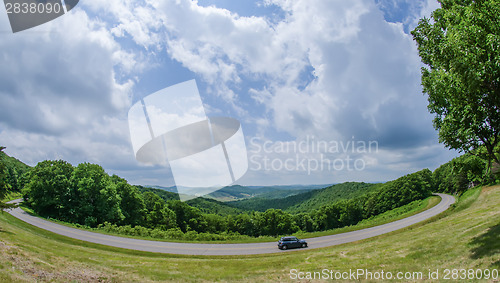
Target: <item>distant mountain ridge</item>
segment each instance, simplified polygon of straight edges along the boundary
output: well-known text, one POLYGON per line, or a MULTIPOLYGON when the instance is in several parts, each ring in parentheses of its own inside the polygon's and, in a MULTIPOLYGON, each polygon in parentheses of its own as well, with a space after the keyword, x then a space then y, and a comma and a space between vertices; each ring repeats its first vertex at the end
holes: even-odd
MULTIPOLYGON (((302 193, 312 190, 324 188, 331 185, 327 184, 325 185, 287 185, 265 186, 249 186, 235 185, 224 187, 218 190, 204 196, 207 199, 213 199, 222 202, 226 202, 252 198, 257 197, 267 199, 285 198, 286 197, 302 193)), ((164 187, 156 185, 157 186, 143 186, 173 193, 177 193, 177 190, 175 186, 164 187)))
POLYGON ((379 184, 373 184, 358 182, 346 182, 348 183, 336 184, 320 189, 311 190, 279 199, 267 199, 259 197, 237 201, 227 202, 228 205, 241 209, 247 210, 264 211, 271 208, 286 210, 292 212, 304 212, 319 208, 323 205, 335 202, 341 199, 349 199, 357 197, 369 192, 376 188, 379 184))
MULTIPOLYGON (((223 215, 232 214, 238 214, 247 211, 259 211, 263 212, 269 209, 279 209, 293 213, 308 212, 312 210, 317 209, 324 205, 330 204, 342 199, 350 199, 358 197, 377 189, 381 184, 364 183, 360 182, 349 182, 345 183, 337 184, 321 187, 324 185, 300 186, 245 186, 235 185, 223 188, 204 197, 194 199, 187 201, 188 204, 201 210, 206 213, 211 213, 223 215), (232 201, 227 201, 231 199, 237 199, 232 201)), ((154 186, 157 188, 147 188, 141 189, 152 191, 156 193, 165 200, 179 199, 177 194, 170 191, 175 191, 175 187, 166 187, 154 186)))
MULTIPOLYGON (((302 195, 322 188, 329 187, 329 185, 289 185, 267 186, 249 186, 233 185, 221 189, 205 196, 189 200, 186 203, 201 210, 202 212, 222 215, 237 214, 254 210, 245 206, 239 207, 231 204, 237 201, 249 201, 256 200, 254 202, 269 208, 277 208, 273 204, 282 202, 282 200, 288 197, 302 195)), ((149 191, 158 195, 166 201, 171 200, 180 200, 175 187, 149 186, 137 186, 141 192, 149 191)), ((309 199, 308 197, 300 196, 296 198, 299 200, 309 199)))

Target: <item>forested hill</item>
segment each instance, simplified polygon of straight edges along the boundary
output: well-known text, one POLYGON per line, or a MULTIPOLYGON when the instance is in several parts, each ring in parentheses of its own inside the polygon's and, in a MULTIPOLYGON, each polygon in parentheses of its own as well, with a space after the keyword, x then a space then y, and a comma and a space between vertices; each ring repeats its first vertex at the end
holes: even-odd
POLYGON ((149 187, 145 187, 140 185, 136 185, 136 186, 139 190, 141 193, 150 192, 151 192, 157 195, 165 201, 174 200, 178 200, 180 199, 178 194, 173 192, 168 191, 161 189, 149 187))
MULTIPOLYGON (((196 198, 185 202, 190 206, 198 208, 201 212, 210 214, 227 215, 234 215, 242 213, 243 211, 237 208, 229 206, 222 202, 213 199, 201 198, 196 198)), ((141 193, 149 192, 153 193, 157 195, 166 202, 173 200, 179 200, 179 194, 171 192, 162 189, 147 187, 139 186, 135 185, 141 193)))
POLYGON ((377 186, 376 184, 371 184, 355 182, 350 182, 346 183, 338 184, 321 189, 313 190, 279 199, 268 199, 260 197, 237 201, 229 202, 227 203, 234 207, 245 210, 265 211, 272 208, 286 210, 292 212, 306 212, 337 201, 341 199, 351 199, 365 194, 369 192, 377 186))
POLYGON ((329 186, 327 185, 289 185, 267 186, 250 186, 232 185, 220 189, 205 196, 207 198, 211 198, 219 201, 226 202, 252 198, 258 197, 259 198, 270 199, 283 198, 316 189, 320 189, 329 186))
POLYGON ((22 178, 23 174, 30 170, 31 167, 22 162, 15 158, 8 155, 2 151, 0 151, 0 160, 5 166, 5 180, 9 190, 15 191, 19 191, 22 187, 22 178))

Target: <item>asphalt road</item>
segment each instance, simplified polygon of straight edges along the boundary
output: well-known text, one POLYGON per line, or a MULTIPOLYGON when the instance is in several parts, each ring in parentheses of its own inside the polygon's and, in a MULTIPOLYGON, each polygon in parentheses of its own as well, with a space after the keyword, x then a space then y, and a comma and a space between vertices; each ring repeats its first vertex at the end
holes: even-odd
MULTIPOLYGON (((18 207, 7 212, 15 217, 34 226, 50 231, 54 233, 81 240, 104 245, 128 249, 159 253, 191 255, 241 255, 262 254, 284 252, 290 252, 294 250, 281 251, 277 247, 277 242, 233 244, 206 244, 166 242, 142 240, 106 235, 72 228, 61 225, 36 217, 30 215, 18 207)), ((306 239, 309 247, 306 249, 314 249, 342 244, 370 238, 404 228, 428 219, 448 209, 455 201, 455 197, 444 194, 437 194, 442 198, 441 202, 432 208, 418 214, 393 222, 382 225, 360 230, 339 234, 314 238, 306 239)))

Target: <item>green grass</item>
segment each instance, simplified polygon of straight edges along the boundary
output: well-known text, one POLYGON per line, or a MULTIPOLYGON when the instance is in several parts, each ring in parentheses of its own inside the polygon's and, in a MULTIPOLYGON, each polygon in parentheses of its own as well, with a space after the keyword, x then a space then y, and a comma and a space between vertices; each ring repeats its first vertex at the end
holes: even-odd
MULTIPOLYGON (((440 202, 440 198, 436 196, 433 196, 423 200, 417 201, 373 217, 366 219, 355 225, 330 230, 315 232, 298 232, 293 235, 302 238, 311 238, 348 232, 367 228, 388 223, 411 216, 428 209, 436 205, 440 202)), ((170 238, 158 238, 141 236, 129 235, 97 228, 91 228, 77 224, 68 223, 54 219, 43 219, 66 226, 99 233, 104 234, 137 239, 141 239, 159 241, 180 242, 203 243, 217 244, 238 243, 253 243, 278 241, 281 236, 287 236, 285 235, 281 235, 276 237, 270 236, 251 237, 251 236, 242 235, 235 238, 222 241, 218 240, 207 241, 191 240, 182 240, 170 238)), ((37 216, 37 214, 30 208, 22 205, 21 208, 32 215, 37 216)))
MULTIPOLYGON (((459 203, 451 210, 422 223, 408 228, 362 241, 321 249, 301 249, 293 252, 267 255, 211 257, 205 256, 177 256, 133 251, 103 246, 71 239, 50 233, 27 224, 5 213, 0 215, 0 282, 28 282, 41 281, 64 282, 95 281, 124 282, 180 281, 189 282, 230 282, 234 281, 249 282, 290 282, 290 269, 295 268, 301 271, 320 271, 324 269, 346 272, 350 269, 367 269, 374 272, 383 270, 393 272, 423 272, 425 280, 429 269, 435 270, 439 267, 441 276, 444 269, 480 269, 500 269, 500 205, 500 186, 484 188, 482 194, 477 190, 461 197, 459 203)), ((440 280, 444 282, 458 282, 451 280, 440 280)))

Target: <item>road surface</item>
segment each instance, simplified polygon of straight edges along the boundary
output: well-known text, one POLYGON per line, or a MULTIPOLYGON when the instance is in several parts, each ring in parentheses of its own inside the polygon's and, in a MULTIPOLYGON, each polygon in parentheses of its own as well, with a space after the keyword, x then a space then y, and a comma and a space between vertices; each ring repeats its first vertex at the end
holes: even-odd
MULTIPOLYGON (((277 248, 277 242, 255 243, 227 244, 207 244, 166 242, 143 240, 107 235, 68 227, 45 220, 28 214, 20 208, 17 208, 7 211, 15 217, 34 226, 62 235, 72 238, 94 243, 116 247, 135 250, 159 253, 190 255, 242 255, 263 254, 283 252, 289 252, 293 250, 282 251, 277 248)), ((309 247, 306 249, 312 249, 332 246, 362 240, 380 235, 404 228, 428 219, 445 211, 455 202, 455 197, 444 194, 437 194, 442 198, 441 202, 437 205, 427 210, 415 215, 396 221, 382 225, 360 230, 339 234, 314 238, 306 239, 309 247)))

